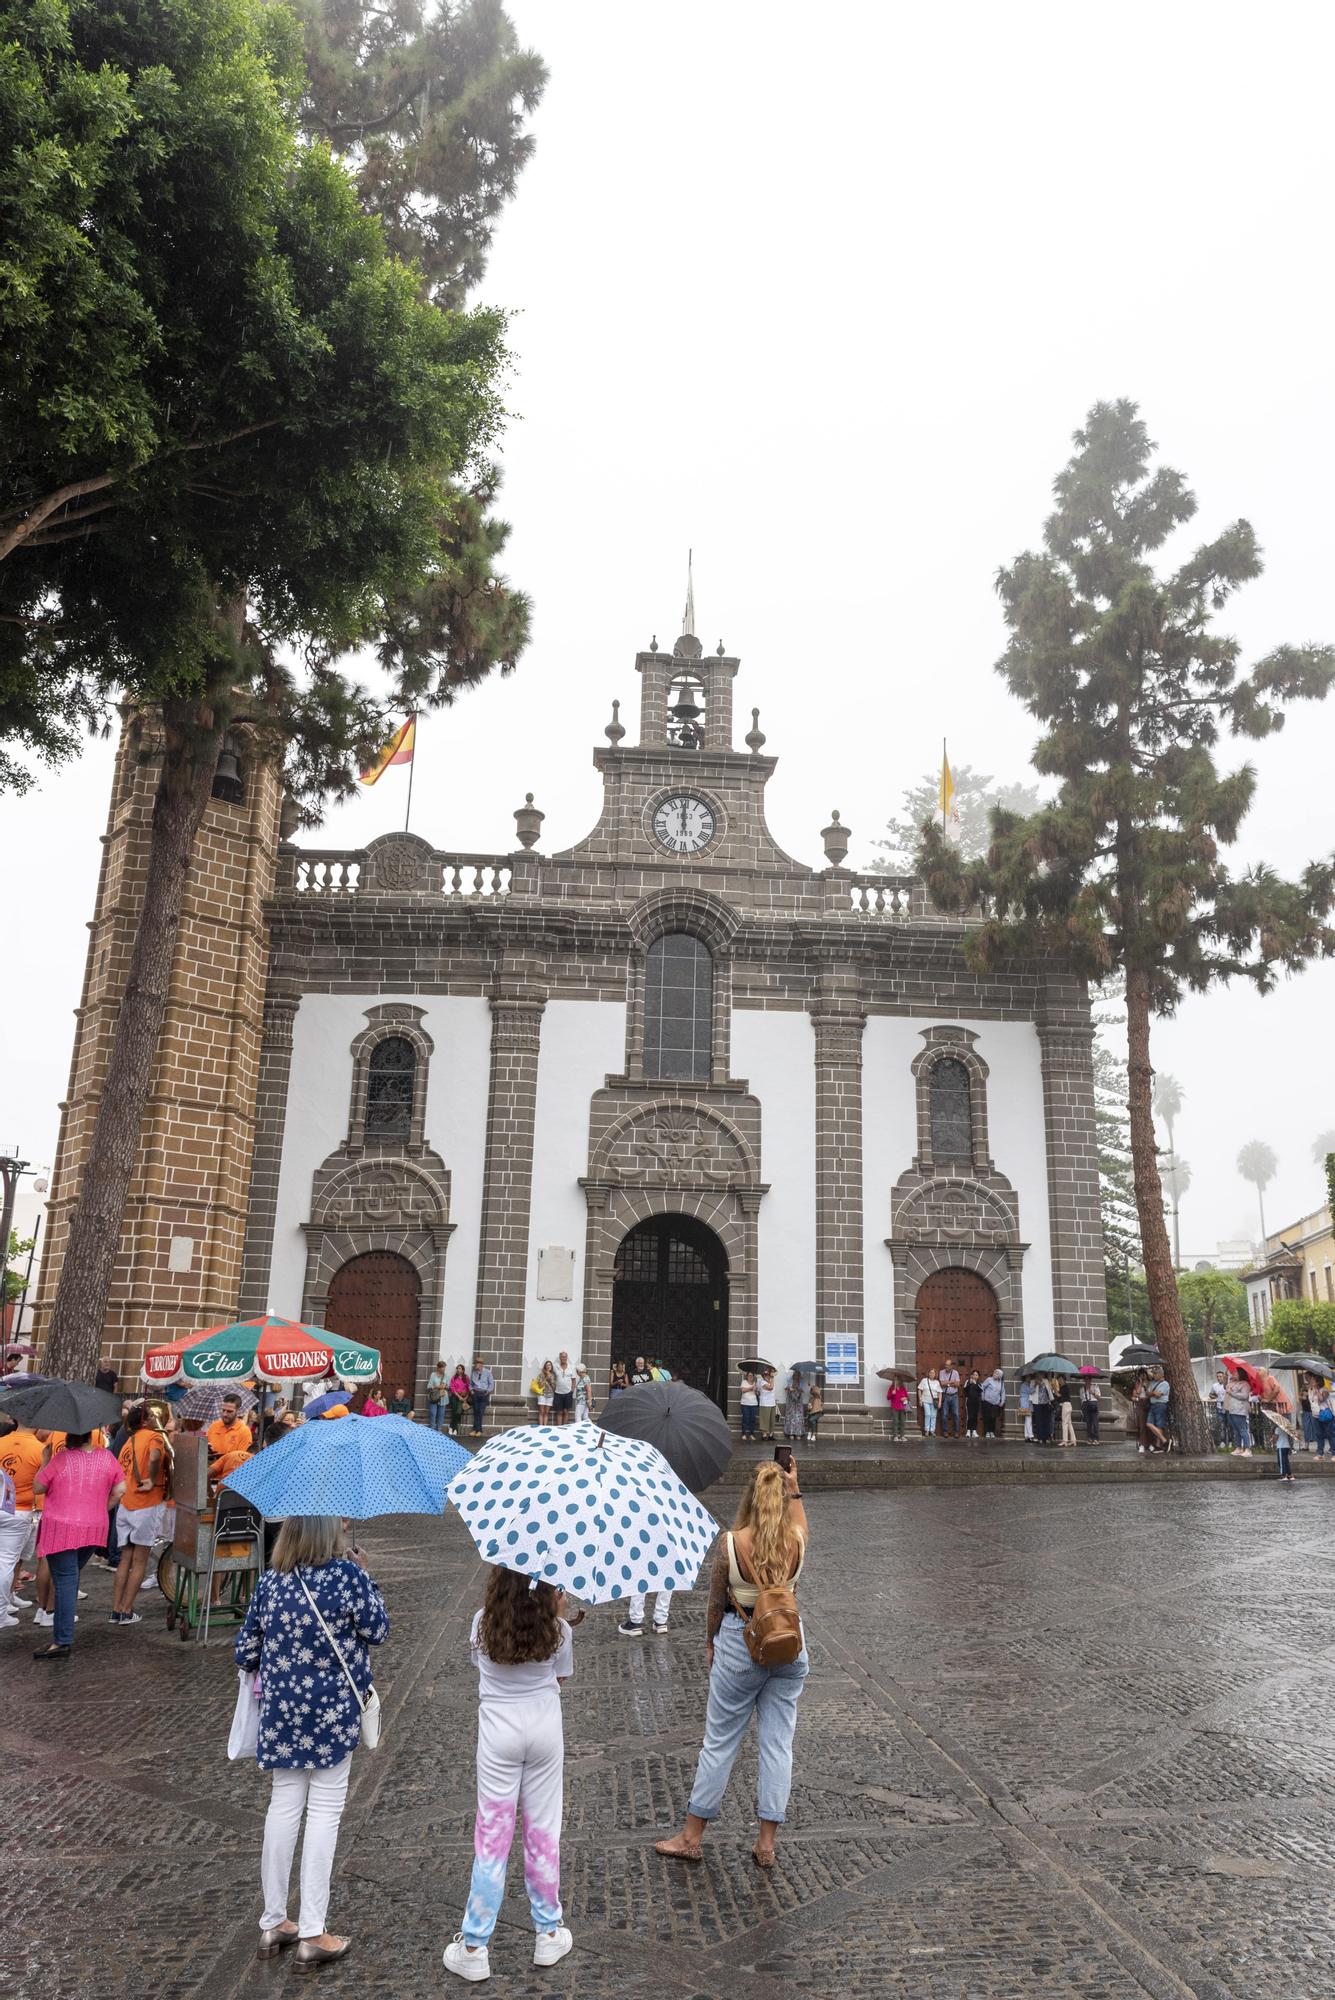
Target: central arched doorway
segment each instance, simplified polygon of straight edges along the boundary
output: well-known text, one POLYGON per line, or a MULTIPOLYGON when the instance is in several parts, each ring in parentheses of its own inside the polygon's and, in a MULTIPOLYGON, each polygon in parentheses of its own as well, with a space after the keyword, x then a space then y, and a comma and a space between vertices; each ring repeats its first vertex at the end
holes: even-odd
MULTIPOLYGON (((401 1383, 412 1396, 416 1387, 420 1315, 420 1279, 412 1263, 395 1253, 375 1250, 353 1258, 341 1266, 330 1283, 324 1317, 326 1330, 379 1349, 381 1356, 381 1379, 391 1395, 401 1383)), ((365 1389, 356 1391, 355 1408, 365 1400, 365 1389)))
POLYGON ((917 1295, 916 1348, 916 1371, 918 1381, 933 1367, 939 1369, 952 1357, 963 1381, 975 1367, 984 1378, 1001 1364, 997 1298, 990 1285, 973 1271, 951 1267, 927 1277, 917 1295))
POLYGON ((632 1368, 636 1355, 658 1356, 675 1377, 704 1392, 726 1410, 728 1328, 727 1255, 717 1235, 697 1219, 672 1214, 651 1218, 632 1229, 621 1242, 614 1263, 611 1356, 632 1368))

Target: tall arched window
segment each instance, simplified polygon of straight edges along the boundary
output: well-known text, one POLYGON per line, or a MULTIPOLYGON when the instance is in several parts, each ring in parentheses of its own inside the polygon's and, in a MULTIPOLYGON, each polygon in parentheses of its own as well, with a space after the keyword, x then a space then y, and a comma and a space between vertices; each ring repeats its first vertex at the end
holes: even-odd
POLYGON ((644 1074, 649 1078, 709 1082, 712 1064, 713 959, 702 941, 688 933, 669 933, 652 942, 647 953, 644 1006, 644 1074))
POLYGON ((953 1160, 967 1162, 972 1158, 972 1123, 969 1074, 964 1064, 954 1058, 942 1058, 932 1065, 929 1082, 930 1122, 932 1158, 936 1165, 953 1160))
POLYGON ((377 1042, 371 1052, 368 1068, 365 1130, 367 1139, 407 1141, 411 1133, 415 1075, 417 1056, 413 1043, 403 1036, 388 1036, 377 1042))

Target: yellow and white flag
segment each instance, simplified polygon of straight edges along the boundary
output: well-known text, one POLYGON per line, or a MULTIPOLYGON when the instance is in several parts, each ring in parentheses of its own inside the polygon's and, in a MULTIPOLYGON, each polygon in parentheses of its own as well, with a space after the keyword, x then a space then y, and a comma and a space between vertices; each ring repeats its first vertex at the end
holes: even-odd
POLYGON ((939 806, 941 811, 943 837, 955 844, 959 844, 961 837, 961 824, 954 781, 946 753, 946 747, 944 741, 939 793, 939 806))
POLYGON ((374 785, 391 765, 412 763, 415 739, 416 716, 410 716, 407 720, 377 755, 371 764, 360 773, 360 783, 369 786, 374 785))

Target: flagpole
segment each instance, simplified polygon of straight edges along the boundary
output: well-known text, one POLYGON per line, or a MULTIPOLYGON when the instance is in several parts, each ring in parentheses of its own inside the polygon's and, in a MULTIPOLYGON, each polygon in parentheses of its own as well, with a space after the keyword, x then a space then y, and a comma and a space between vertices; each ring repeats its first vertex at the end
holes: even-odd
POLYGON ((945 796, 945 788, 944 777, 947 761, 947 740, 943 735, 942 774, 940 786, 943 836, 946 830, 948 808, 945 796))
POLYGON ((410 720, 414 723, 413 736, 412 755, 409 762, 409 777, 405 815, 405 834, 409 829, 409 823, 412 797, 413 779, 415 771, 416 741, 415 725, 417 717, 417 713, 414 709, 411 713, 410 720))

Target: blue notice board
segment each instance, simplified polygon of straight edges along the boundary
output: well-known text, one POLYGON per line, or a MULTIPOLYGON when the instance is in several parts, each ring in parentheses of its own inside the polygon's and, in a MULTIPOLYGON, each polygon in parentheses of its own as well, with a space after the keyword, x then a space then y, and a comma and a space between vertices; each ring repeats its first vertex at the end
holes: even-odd
POLYGON ((827 1338, 825 1344, 825 1371, 827 1381, 850 1380, 859 1380, 858 1343, 856 1339, 827 1338))

